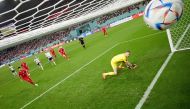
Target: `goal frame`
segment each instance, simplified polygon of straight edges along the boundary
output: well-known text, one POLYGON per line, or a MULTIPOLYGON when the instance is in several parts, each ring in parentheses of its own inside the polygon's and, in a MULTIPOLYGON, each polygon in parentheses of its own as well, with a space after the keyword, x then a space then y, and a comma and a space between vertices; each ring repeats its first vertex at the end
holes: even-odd
POLYGON ((171 52, 181 51, 188 50, 190 49, 190 47, 184 48, 180 48, 182 49, 178 48, 182 41, 188 31, 190 31, 190 24, 188 24, 185 30, 177 42, 175 46, 172 39, 172 35, 170 29, 167 29, 166 31, 168 39, 169 44, 170 46, 171 52))

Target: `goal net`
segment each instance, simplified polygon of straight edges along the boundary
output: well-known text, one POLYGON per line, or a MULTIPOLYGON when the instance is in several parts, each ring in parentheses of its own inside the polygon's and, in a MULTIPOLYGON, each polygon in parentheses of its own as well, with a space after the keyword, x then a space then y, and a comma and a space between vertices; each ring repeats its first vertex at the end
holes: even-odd
POLYGON ((183 50, 185 50, 190 49, 190 2, 188 0, 184 0, 184 9, 182 17, 178 23, 176 25, 169 29, 167 31, 168 36, 171 49, 172 52, 183 50))
MULTIPOLYGON (((10 7, 10 9, 3 10, 2 11, 0 7, 0 49, 4 49, 10 47, 10 45, 13 46, 19 43, 22 43, 35 38, 40 37, 65 29, 74 25, 82 23, 101 16, 106 14, 123 8, 146 0, 11 0, 13 2, 14 6, 10 7)), ((3 0, 2 3, 4 2, 8 4, 7 7, 12 4, 8 2, 9 0, 3 0)))

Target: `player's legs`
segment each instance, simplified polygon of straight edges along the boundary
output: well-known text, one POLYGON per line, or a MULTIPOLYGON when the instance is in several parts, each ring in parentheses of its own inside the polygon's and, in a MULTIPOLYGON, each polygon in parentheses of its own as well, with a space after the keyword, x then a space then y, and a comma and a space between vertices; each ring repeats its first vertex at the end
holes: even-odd
POLYGON ((61 55, 66 59, 69 60, 69 58, 66 53, 62 53, 61 55))
POLYGON ((15 76, 17 76, 17 72, 14 70, 13 69, 12 74, 15 76))
POLYGON ((108 35, 107 31, 103 31, 104 35, 104 36, 108 35))
POLYGON ((14 75, 17 76, 18 76, 17 72, 15 70, 14 75))
POLYGON ((30 77, 25 77, 22 79, 29 83, 33 85, 38 86, 38 84, 35 84, 30 77))
POLYGON ((34 85, 34 82, 29 78, 31 77, 23 77, 22 79, 27 82, 34 85))
POLYGON ((82 42, 82 47, 85 48, 86 48, 85 44, 83 43, 82 42))
POLYGON ((110 75, 108 76, 117 75, 117 63, 115 63, 111 62, 111 65, 113 69, 113 72, 103 73, 102 75, 103 79, 106 79, 107 76, 110 75))
POLYGON ((56 64, 53 58, 51 58, 53 57, 49 58, 49 61, 54 63, 55 66, 56 64))
POLYGON ((41 63, 38 63, 39 66, 43 71, 44 69, 41 63))
POLYGON ((124 62, 120 62, 118 65, 118 69, 122 69, 126 67, 122 66, 124 65, 124 62))
POLYGON ((82 40, 81 44, 83 48, 86 48, 85 44, 82 40))
POLYGON ((55 65, 56 65, 55 61, 53 59, 51 60, 54 64, 55 65))

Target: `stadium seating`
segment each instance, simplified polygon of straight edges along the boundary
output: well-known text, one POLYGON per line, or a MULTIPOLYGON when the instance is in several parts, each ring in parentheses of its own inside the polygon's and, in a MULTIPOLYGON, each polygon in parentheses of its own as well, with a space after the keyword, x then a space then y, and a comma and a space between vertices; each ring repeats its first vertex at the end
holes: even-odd
POLYGON ((33 54, 35 52, 39 51, 43 48, 45 48, 66 40, 70 40, 75 38, 79 35, 75 34, 74 33, 75 31, 76 33, 76 29, 85 24, 89 24, 90 25, 90 29, 91 31, 95 30, 100 29, 100 27, 111 24, 112 23, 122 19, 128 17, 132 15, 143 11, 146 3, 149 3, 147 2, 142 2, 137 4, 136 4, 117 11, 106 15, 104 15, 98 18, 96 18, 90 21, 81 23, 82 24, 77 24, 73 26, 62 31, 61 31, 47 35, 37 39, 31 40, 22 44, 4 50, 0 52, 0 65, 1 65, 14 60, 19 60, 21 57, 33 54), (74 32, 72 34, 70 33, 74 32))

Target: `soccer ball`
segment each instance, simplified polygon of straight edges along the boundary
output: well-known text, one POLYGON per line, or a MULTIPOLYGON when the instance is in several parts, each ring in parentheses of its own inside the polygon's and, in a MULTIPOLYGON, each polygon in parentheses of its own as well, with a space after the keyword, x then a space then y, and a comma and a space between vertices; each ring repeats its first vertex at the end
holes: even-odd
POLYGON ((146 7, 144 13, 144 21, 152 28, 158 30, 162 30, 170 28, 170 26, 174 24, 179 20, 182 15, 183 11, 183 4, 182 0, 152 0, 146 7))

